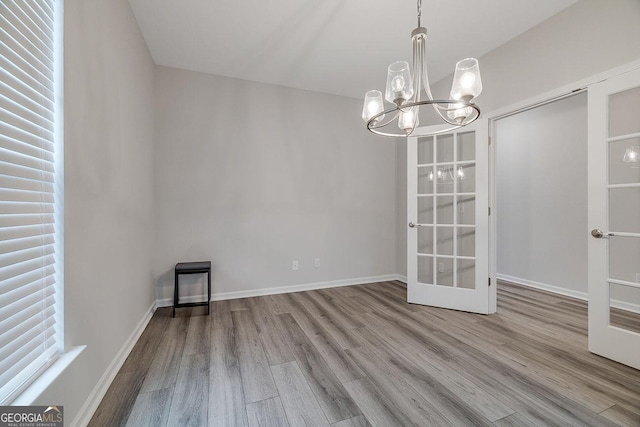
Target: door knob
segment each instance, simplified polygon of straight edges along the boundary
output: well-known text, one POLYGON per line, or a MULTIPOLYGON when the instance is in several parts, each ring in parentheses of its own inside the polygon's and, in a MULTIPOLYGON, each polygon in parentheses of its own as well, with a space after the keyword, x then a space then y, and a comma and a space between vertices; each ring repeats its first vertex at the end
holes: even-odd
POLYGON ((615 235, 612 233, 603 232, 602 230, 598 229, 594 229, 591 231, 591 235, 596 238, 601 238, 606 236, 607 237, 615 235))

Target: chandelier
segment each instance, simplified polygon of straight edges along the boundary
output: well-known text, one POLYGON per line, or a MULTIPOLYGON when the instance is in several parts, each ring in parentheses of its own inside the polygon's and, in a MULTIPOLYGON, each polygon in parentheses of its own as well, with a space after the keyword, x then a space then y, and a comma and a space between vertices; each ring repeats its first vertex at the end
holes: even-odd
POLYGON ((448 132, 467 125, 476 120, 480 114, 480 108, 471 101, 483 91, 477 58, 467 58, 457 62, 449 99, 439 100, 433 98, 429 83, 425 56, 427 32, 426 28, 421 27, 421 0, 417 0, 418 27, 412 31, 413 62, 411 72, 406 61, 393 62, 388 68, 385 98, 392 106, 385 109, 381 92, 377 90, 368 91, 365 96, 362 117, 370 131, 382 136, 399 137, 410 136, 419 124, 419 106, 431 105, 439 117, 449 125, 430 133, 430 135, 448 132))

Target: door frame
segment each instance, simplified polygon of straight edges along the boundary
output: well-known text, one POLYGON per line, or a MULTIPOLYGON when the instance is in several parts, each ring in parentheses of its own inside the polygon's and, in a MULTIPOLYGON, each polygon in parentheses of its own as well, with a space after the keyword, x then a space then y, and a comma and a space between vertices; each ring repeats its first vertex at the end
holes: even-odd
MULTIPOLYGON (((640 59, 639 59, 557 88, 495 110, 481 114, 488 119, 489 139, 489 205, 491 212, 489 219, 489 276, 493 285, 497 280, 497 220, 500 214, 496 208, 496 194, 497 190, 496 175, 497 148, 496 137, 496 121, 500 119, 544 105, 588 90, 589 86, 594 84, 640 68, 640 59)), ((497 286, 492 286, 491 292, 496 292, 497 286)), ((573 293, 566 293, 572 297, 578 297, 573 293)), ((492 301, 497 301, 496 297, 492 301)), ((494 311, 498 307, 493 307, 494 311)), ((588 298, 580 298, 585 300, 588 298)))

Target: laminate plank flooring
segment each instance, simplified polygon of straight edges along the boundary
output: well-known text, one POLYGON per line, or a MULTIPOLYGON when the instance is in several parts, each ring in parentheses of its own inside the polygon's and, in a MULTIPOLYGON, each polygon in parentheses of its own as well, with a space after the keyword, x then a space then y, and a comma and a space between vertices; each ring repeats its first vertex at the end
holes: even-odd
POLYGON ((276 397, 249 404, 246 407, 249 425, 251 427, 289 427, 289 424, 281 402, 280 398, 276 397))
MULTIPOLYGON (((174 385, 177 377, 182 357, 187 334, 190 317, 176 317, 170 319, 166 330, 160 339, 161 341, 151 364, 146 374, 144 382, 141 389, 142 393, 166 388, 174 385)), ((182 315, 188 310, 182 310, 182 315)))
POLYGON ((231 317, 230 304, 229 300, 225 300, 221 301, 213 301, 211 304, 210 314, 214 329, 221 329, 232 328, 233 326, 232 318, 231 317))
POLYGON ((368 421, 366 417, 362 415, 358 415, 360 416, 355 417, 345 420, 332 424, 333 427, 369 427, 372 425, 368 421))
POLYGON ((288 345, 284 340, 280 331, 276 325, 274 317, 271 313, 265 298, 249 298, 248 303, 254 318, 254 322, 264 350, 270 365, 293 361, 294 359, 288 345))
POLYGON ((333 423, 342 420, 361 414, 359 410, 327 363, 290 314, 277 315, 281 327, 291 345, 296 361, 329 421, 333 423))
POLYGON ((146 373, 143 369, 136 371, 119 372, 115 378, 107 392, 103 401, 94 414, 91 420, 91 426, 110 426, 113 419, 126 420, 134 405, 135 399, 142 385, 146 373))
POLYGON ((127 420, 126 426, 131 427, 163 427, 167 425, 168 417, 172 399, 174 392, 174 388, 170 387, 155 391, 139 394, 127 420))
POLYGON ((190 318, 183 354, 186 355, 191 355, 204 353, 209 354, 210 349, 211 323, 211 316, 196 315, 190 318))
POLYGON ((278 396, 266 356, 251 314, 250 310, 241 310, 232 312, 233 323, 237 331, 236 343, 245 399, 245 403, 250 403, 269 398, 278 396))
POLYGON ((179 373, 175 387, 167 425, 171 426, 194 427, 207 425, 209 376, 209 353, 201 354, 185 355, 182 359, 179 373))
MULTIPOLYGON (((178 310, 174 319, 169 308, 158 309, 92 417, 90 425, 171 426, 179 425, 242 426, 268 426, 331 425, 340 427, 359 426, 540 426, 640 426, 640 372, 587 352, 587 307, 586 302, 503 282, 498 283, 498 314, 485 316, 406 303, 406 286, 398 281, 252 298, 212 302, 210 317, 200 308, 178 310)), ((611 314, 619 323, 633 327, 637 318, 625 312, 611 314)))
MULTIPOLYGON (((426 400, 407 382, 396 374, 392 369, 365 347, 348 350, 348 354, 354 359, 363 370, 374 385, 380 390, 384 390, 385 399, 391 401, 400 412, 407 417, 407 422, 416 423, 421 420, 424 425, 436 425, 440 426, 453 425, 456 420, 448 421, 434 405, 426 400)), ((469 421, 465 426, 474 426, 469 421)))
POLYGON ((290 362, 271 366, 271 370, 279 392, 287 418, 292 426, 299 426, 320 427, 329 426, 329 424, 308 384, 298 366, 296 362, 290 362))
POLYGON ((232 327, 225 329, 213 329, 211 336, 211 347, 209 377, 209 405, 208 418, 210 426, 217 426, 242 427, 247 426, 247 416, 245 405, 243 386, 237 347, 236 329, 232 327))

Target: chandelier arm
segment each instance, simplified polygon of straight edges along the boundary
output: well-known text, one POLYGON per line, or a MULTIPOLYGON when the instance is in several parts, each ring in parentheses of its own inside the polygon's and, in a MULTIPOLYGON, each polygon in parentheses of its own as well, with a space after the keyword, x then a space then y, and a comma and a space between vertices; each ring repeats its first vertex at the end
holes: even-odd
POLYGON ((422 37, 418 37, 416 45, 416 52, 417 62, 415 66, 415 72, 414 76, 417 78, 418 83, 416 86, 416 100, 420 102, 422 95, 421 90, 424 85, 424 82, 422 78, 422 68, 424 64, 424 40, 422 37))
MULTIPOLYGON (((431 91, 430 84, 428 76, 428 72, 427 67, 425 62, 423 62, 422 73, 423 84, 425 92, 427 95, 428 99, 433 100, 434 98, 431 91)), ((426 56, 426 45, 422 45, 422 56, 423 61, 425 60, 426 56)), ((434 106, 438 104, 433 104, 434 106)))
MULTIPOLYGON (((424 90, 429 100, 433 100, 434 99, 433 95, 431 91, 429 79, 428 75, 428 71, 425 60, 426 56, 426 45, 423 44, 421 49, 422 53, 422 74, 423 84, 424 90)), ((442 120, 452 125, 456 125, 456 123, 451 121, 446 117, 440 111, 442 107, 439 103, 433 103, 432 105, 434 110, 442 120)))
POLYGON ((411 136, 416 128, 412 129, 409 133, 396 133, 386 132, 379 130, 389 125, 399 114, 400 110, 416 107, 423 105, 435 105, 433 104, 445 105, 460 104, 459 108, 471 107, 475 112, 475 115, 465 122, 457 123, 446 120, 446 123, 452 126, 440 130, 436 132, 432 132, 421 136, 436 135, 452 131, 467 125, 475 121, 480 116, 480 110, 478 106, 468 101, 446 100, 423 100, 418 102, 408 102, 399 106, 395 106, 373 116, 367 123, 367 129, 372 132, 381 136, 398 137, 404 137, 411 136), (395 113, 393 118, 382 124, 375 123, 378 117, 395 113))
MULTIPOLYGON (((422 59, 420 55, 420 47, 422 38, 419 36, 414 39, 413 50, 413 73, 414 79, 413 83, 414 87, 414 93, 413 98, 415 102, 421 102, 421 78, 420 67, 422 59)), ((419 111, 419 107, 417 106, 413 110, 413 122, 410 129, 409 134, 414 131, 418 123, 419 111)))
POLYGON ((378 114, 372 117, 369 122, 375 122, 377 118, 393 112, 395 113, 389 120, 383 123, 373 123, 370 127, 368 122, 367 125, 369 130, 381 128, 385 127, 397 119, 401 111, 400 107, 395 109, 391 109, 378 114))
MULTIPOLYGON (((421 68, 418 72, 414 72, 414 76, 417 76, 418 82, 422 78, 423 87, 428 99, 432 101, 434 100, 430 87, 426 62, 426 43, 423 43, 423 40, 420 36, 414 46, 414 64, 416 64, 416 56, 418 57, 418 61, 415 67, 417 69, 421 68)), ((458 123, 452 121, 443 115, 440 110, 443 109, 447 110, 439 103, 432 103, 434 110, 443 121, 454 126, 458 126, 458 123)), ((415 90, 420 91, 421 87, 417 86, 415 90)), ((419 94, 417 98, 419 102, 419 94)), ((414 129, 412 129, 410 133, 411 134, 414 129)))

